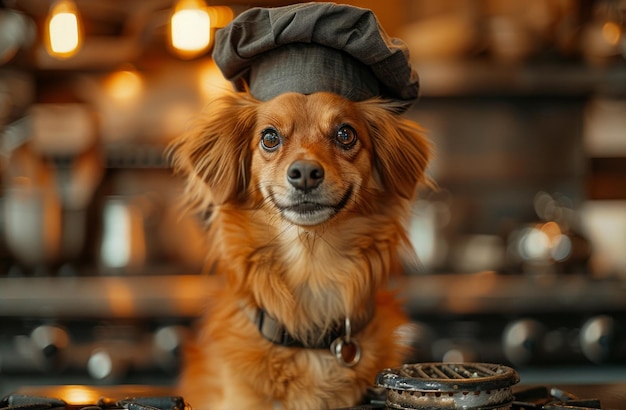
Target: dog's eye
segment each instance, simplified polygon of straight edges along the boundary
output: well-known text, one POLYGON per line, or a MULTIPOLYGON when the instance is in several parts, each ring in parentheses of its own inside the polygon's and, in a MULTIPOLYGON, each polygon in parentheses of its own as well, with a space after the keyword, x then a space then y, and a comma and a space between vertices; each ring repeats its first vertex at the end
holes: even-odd
POLYGON ((272 151, 278 148, 281 142, 281 139, 276 130, 272 128, 269 128, 262 131, 261 136, 261 144, 264 149, 268 151, 272 151))
POLYGON ((356 143, 357 139, 357 135, 355 130, 351 126, 344 125, 339 128, 335 137, 340 146, 345 149, 350 148, 356 143))

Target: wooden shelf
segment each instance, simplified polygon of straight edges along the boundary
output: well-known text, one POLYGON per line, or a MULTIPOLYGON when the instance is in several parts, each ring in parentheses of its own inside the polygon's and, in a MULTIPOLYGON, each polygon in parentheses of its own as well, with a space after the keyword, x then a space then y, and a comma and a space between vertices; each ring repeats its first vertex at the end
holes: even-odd
POLYGON ((607 93, 613 95, 626 96, 626 62, 604 67, 596 67, 578 63, 561 63, 555 62, 512 65, 499 64, 478 59, 477 61, 459 61, 440 63, 413 63, 420 76, 421 92, 422 97, 501 96, 537 96, 541 95, 570 96, 579 96, 594 93, 607 93))

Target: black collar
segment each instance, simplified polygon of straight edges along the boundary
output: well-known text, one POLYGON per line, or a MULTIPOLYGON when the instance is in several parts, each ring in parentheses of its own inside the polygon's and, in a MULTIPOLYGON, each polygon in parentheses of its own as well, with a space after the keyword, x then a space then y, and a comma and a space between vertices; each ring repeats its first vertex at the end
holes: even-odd
MULTIPOLYGON (((309 344, 302 341, 289 334, 283 325, 277 320, 271 316, 261 308, 254 308, 249 311, 249 316, 263 337, 267 340, 275 344, 288 347, 295 347, 315 349, 327 349, 338 339, 346 336, 346 329, 343 321, 334 326, 322 336, 316 344, 309 344)), ((351 332, 353 335, 364 329, 370 321, 373 315, 373 307, 364 319, 351 324, 351 332)))

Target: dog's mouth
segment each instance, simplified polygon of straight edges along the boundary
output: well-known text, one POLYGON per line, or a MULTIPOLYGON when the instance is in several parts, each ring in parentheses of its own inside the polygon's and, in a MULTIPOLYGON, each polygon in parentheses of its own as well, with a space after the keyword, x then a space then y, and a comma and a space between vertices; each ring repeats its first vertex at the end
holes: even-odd
POLYGON ((337 203, 328 203, 322 200, 317 199, 315 195, 309 194, 295 195, 295 198, 286 199, 287 204, 283 203, 277 199, 272 191, 270 191, 270 197, 274 205, 285 219, 294 224, 306 226, 311 226, 320 224, 332 218, 346 206, 352 195, 354 186, 350 186, 337 203))

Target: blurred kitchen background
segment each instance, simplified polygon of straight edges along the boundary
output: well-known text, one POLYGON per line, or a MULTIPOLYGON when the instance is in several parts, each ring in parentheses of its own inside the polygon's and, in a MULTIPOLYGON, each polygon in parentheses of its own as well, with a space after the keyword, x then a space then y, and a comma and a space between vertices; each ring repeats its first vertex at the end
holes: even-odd
MULTIPOLYGON (((426 127, 437 151, 429 172, 439 189, 424 191, 416 204, 410 234, 423 264, 397 284, 419 330, 414 361, 478 361, 512 364, 525 382, 626 380, 626 0, 444 0, 354 0, 346 3, 374 9, 388 34, 405 39, 421 80, 421 100, 406 114, 426 127)), ((170 139, 183 132, 211 96, 229 87, 210 58, 212 34, 248 7, 285 5, 287 1, 74 0, 0 0, 0 395, 18 386, 40 384, 171 384, 177 375, 182 341, 204 304, 202 262, 205 244, 196 220, 180 208, 181 181, 172 175, 162 151, 170 139), (190 40, 185 29, 195 29, 190 40)))

